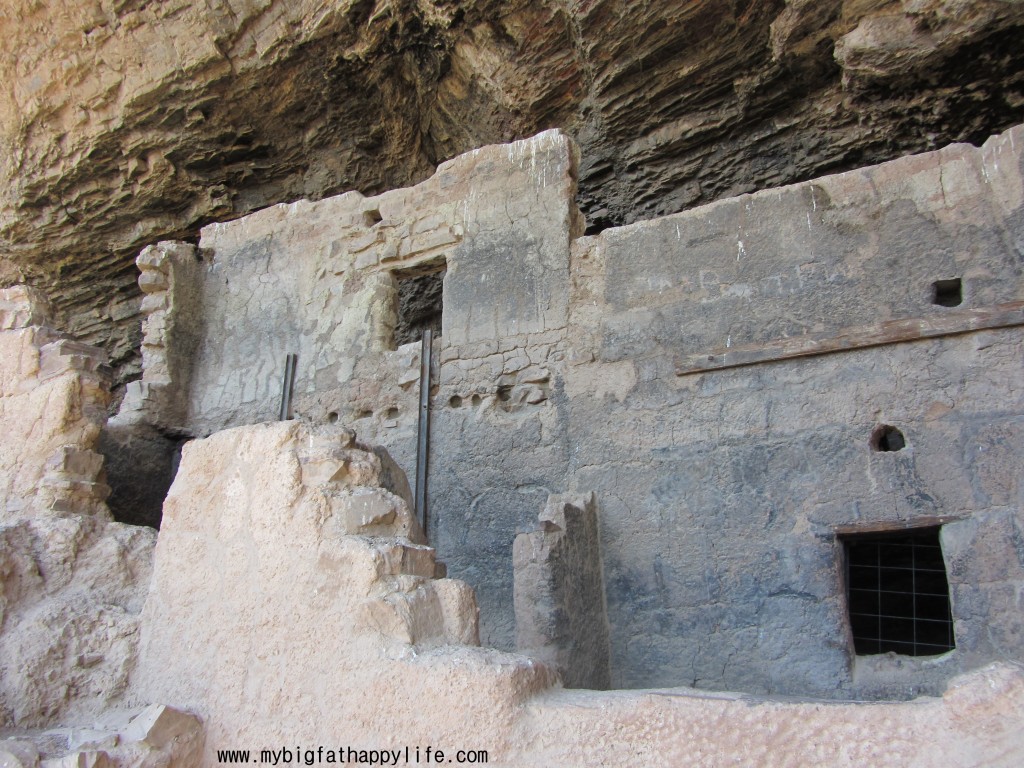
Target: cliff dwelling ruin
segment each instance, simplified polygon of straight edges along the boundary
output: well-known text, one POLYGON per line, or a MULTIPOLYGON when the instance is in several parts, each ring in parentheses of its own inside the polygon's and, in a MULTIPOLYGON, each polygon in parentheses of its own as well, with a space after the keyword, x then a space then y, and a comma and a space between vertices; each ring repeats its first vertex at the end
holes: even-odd
MULTIPOLYGON (((124 58, 115 89, 93 93, 76 125, 62 95, 19 71, 12 100, 67 121, 63 140, 2 124, 21 154, 8 162, 0 298, 0 764, 30 768, 354 762, 525 765, 1018 765, 1024 757, 1024 485, 1024 116, 1017 40, 1024 15, 1014 2, 697 3, 688 12, 642 8, 651 73, 634 72, 611 41, 627 24, 611 3, 477 7, 472 3, 299 3, 301 13, 269 0, 260 7, 199 16, 184 3, 101 3, 56 15, 76 31, 36 65, 73 51, 150 40, 153 63, 138 71, 124 58), (531 78, 531 45, 562 84, 518 111, 499 102, 531 78), (197 43, 170 51, 147 36, 185 24, 197 43), (730 73, 728 99, 692 79, 730 73), (138 140, 153 145, 122 168, 111 158, 138 140), (60 148, 91 130, 94 154, 60 148), (624 104, 640 81, 656 107, 624 104), (700 48, 698 75, 670 74, 700 48), (661 103, 672 87, 697 89, 681 102, 661 103), (828 110, 858 107, 860 128, 828 110), (368 61, 378 62, 370 89, 358 81, 368 61), (722 67, 734 58, 753 68, 745 77, 722 67), (215 126, 241 119, 249 129, 226 133, 215 126), (260 80, 281 99, 259 102, 260 80), (719 36, 723 58, 700 46, 719 36), (735 128, 706 135, 709 119, 735 128)), ((42 38, 41 7, 22 2, 6 17, 24 53, 42 38)), ((70 79, 79 100, 94 86, 70 79)))

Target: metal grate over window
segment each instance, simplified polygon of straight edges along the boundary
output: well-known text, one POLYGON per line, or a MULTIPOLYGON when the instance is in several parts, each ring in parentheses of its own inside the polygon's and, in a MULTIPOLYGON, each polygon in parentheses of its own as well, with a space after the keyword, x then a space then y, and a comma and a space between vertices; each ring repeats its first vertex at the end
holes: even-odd
POLYGON ((844 539, 849 614, 855 649, 858 656, 891 652, 915 656, 937 655, 955 648, 947 577, 937 527, 909 532, 855 536, 844 539))

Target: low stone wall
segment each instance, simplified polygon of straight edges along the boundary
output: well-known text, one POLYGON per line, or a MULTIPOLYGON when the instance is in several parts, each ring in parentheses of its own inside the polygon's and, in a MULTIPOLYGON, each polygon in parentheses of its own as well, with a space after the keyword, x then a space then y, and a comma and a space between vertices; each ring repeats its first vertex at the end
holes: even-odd
POLYGON ((594 765, 604 763, 627 766, 738 764, 757 765, 1015 765, 1024 755, 1019 723, 1024 713, 1024 670, 1013 664, 989 667, 956 681, 942 697, 882 704, 775 701, 734 694, 708 694, 688 689, 609 693, 561 690, 551 669, 526 657, 475 647, 475 600, 463 583, 433 578, 433 552, 409 539, 416 534, 407 507, 378 486, 379 463, 344 430, 280 423, 232 429, 189 444, 170 496, 156 554, 156 571, 143 615, 143 639, 136 695, 196 711, 207 726, 204 765, 217 764, 217 750, 249 749, 251 761, 267 749, 280 760, 287 749, 290 761, 355 762, 348 751, 395 750, 398 764, 424 764, 427 746, 441 763, 472 750, 477 761, 500 766, 594 765))
POLYGON ((597 510, 594 498, 591 494, 576 498, 550 497, 539 518, 540 530, 518 535, 513 543, 514 587, 517 650, 544 661, 557 669, 566 687, 604 690, 610 686, 610 668, 608 630, 597 510))

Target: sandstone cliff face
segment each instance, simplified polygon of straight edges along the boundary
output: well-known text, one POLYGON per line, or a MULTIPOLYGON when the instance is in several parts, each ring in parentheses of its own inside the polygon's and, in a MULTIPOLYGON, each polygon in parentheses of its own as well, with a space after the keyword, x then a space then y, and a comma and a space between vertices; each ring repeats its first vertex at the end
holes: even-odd
POLYGON ((960 140, 978 140, 1024 118, 1024 53, 1018 43, 1024 21, 1024 4, 1009 0, 702 0, 686 3, 640 3, 616 0, 216 0, 201 4, 180 0, 9 0, 0 11, 0 83, 0 281, 11 283, 21 274, 50 292, 60 325, 87 341, 104 345, 124 378, 138 371, 138 299, 133 258, 144 245, 166 237, 188 238, 202 223, 229 219, 273 203, 355 189, 372 193, 423 179, 439 161, 485 143, 512 140, 555 125, 570 131, 581 143, 580 204, 593 227, 630 222, 742 192, 806 178, 960 140))

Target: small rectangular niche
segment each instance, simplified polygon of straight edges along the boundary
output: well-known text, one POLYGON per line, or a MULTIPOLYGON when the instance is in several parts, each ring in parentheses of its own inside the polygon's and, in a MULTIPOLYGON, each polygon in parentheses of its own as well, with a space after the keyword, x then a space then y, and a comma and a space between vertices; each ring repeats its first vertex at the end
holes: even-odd
POLYGON ((932 285, 932 303, 939 306, 948 307, 953 307, 960 306, 963 301, 962 282, 960 278, 952 278, 954 279, 937 280, 932 285))
POLYGON ((394 275, 397 282, 397 321, 394 338, 396 347, 420 340, 424 330, 430 329, 436 337, 442 334, 443 298, 443 284, 446 271, 446 260, 440 259, 405 270, 395 270, 394 275))
POLYGON ((937 526, 882 533, 878 532, 841 536, 844 548, 849 621, 856 655, 870 655, 890 652, 911 656, 932 656, 945 653, 955 648, 947 575, 937 526))

